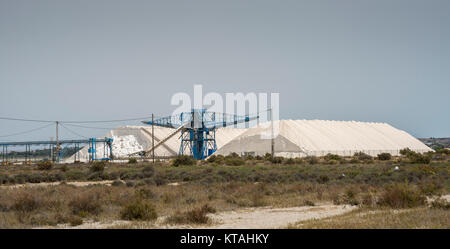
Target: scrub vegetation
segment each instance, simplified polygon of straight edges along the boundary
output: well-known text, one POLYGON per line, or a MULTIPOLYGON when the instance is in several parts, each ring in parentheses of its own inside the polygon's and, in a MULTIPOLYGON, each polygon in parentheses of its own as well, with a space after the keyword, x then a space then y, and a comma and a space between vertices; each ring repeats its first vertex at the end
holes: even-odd
POLYGON ((169 161, 147 162, 78 164, 28 165, 10 165, 0 167, 0 228, 25 228, 62 225, 77 226, 87 222, 99 222, 120 220, 154 222, 158 219, 163 219, 165 224, 211 224, 208 214, 251 207, 283 207, 316 206, 321 203, 347 204, 360 207, 355 211, 335 217, 290 225, 295 228, 449 228, 449 202, 436 197, 450 193, 450 155, 446 150, 421 155, 405 149, 400 157, 383 154, 373 157, 360 152, 351 157, 343 157, 331 154, 321 157, 291 158, 271 157, 270 155, 241 157, 235 154, 228 156, 213 156, 204 161, 193 161, 186 157, 180 157, 169 161), (73 181, 82 182, 89 181, 95 183, 81 188, 73 185, 73 181), (102 184, 104 180, 110 180, 111 184, 102 184))

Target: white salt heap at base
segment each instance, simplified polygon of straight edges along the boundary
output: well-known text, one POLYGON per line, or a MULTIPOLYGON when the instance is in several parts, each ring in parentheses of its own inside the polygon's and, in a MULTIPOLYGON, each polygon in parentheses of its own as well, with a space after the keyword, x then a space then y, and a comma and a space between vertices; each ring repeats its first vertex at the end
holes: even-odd
POLYGON ((112 149, 114 154, 121 155, 127 155, 138 152, 143 151, 144 148, 138 143, 135 136, 133 135, 127 135, 125 136, 113 136, 113 140, 112 149))

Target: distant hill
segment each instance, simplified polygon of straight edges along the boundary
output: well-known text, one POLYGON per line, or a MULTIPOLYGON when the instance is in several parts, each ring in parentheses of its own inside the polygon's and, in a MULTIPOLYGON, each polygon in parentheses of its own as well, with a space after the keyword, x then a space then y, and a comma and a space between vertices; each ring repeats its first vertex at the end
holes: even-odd
POLYGON ((421 141, 433 149, 448 148, 450 148, 450 138, 417 138, 421 141))

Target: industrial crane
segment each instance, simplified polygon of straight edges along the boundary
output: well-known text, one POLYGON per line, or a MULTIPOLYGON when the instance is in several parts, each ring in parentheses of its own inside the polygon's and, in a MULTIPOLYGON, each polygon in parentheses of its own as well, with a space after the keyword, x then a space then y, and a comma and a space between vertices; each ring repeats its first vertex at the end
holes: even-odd
POLYGON ((176 129, 174 131, 160 141, 147 151, 143 151, 143 154, 148 154, 154 151, 159 146, 163 144, 168 140, 179 132, 181 132, 181 143, 179 153, 181 155, 188 151, 192 157, 198 160, 204 159, 213 154, 217 149, 215 134, 217 128, 225 127, 258 119, 259 115, 253 116, 242 116, 208 111, 205 109, 193 109, 189 112, 183 112, 178 114, 157 119, 153 121, 143 121, 144 124, 152 125, 176 129))

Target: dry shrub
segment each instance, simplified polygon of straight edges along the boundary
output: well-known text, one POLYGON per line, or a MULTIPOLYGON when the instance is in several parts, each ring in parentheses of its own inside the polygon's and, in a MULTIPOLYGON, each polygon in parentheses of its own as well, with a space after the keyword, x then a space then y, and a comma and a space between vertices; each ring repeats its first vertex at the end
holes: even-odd
POLYGON ((36 196, 31 193, 25 192, 19 192, 14 200, 14 202, 12 208, 14 210, 24 212, 30 212, 39 209, 42 205, 42 201, 36 196))
POLYGON ((50 161, 42 161, 37 164, 39 165, 37 165, 39 170, 48 170, 52 169, 53 163, 50 161))
POLYGON ((384 192, 380 197, 379 204, 383 206, 388 206, 394 208, 410 208, 425 205, 426 199, 424 195, 417 189, 412 187, 407 184, 395 184, 386 188, 384 192))
POLYGON ((143 199, 153 199, 157 197, 157 193, 156 195, 151 189, 147 188, 139 188, 141 189, 136 189, 135 194, 138 198, 143 199))
POLYGON ((157 213, 154 207, 151 205, 139 199, 132 203, 125 206, 121 209, 120 214, 120 218, 126 220, 153 220, 157 219, 157 213))
POLYGON ((95 162, 91 164, 90 168, 89 168, 91 172, 98 172, 100 173, 104 171, 106 164, 106 162, 102 161, 97 161, 99 162, 95 162))
POLYGON ((364 194, 362 197, 362 201, 361 201, 364 206, 373 207, 376 205, 376 196, 373 194, 369 192, 369 193, 364 194))
POLYGON ((119 186, 123 186, 124 184, 124 182, 120 180, 116 180, 112 182, 111 185, 112 186, 118 187, 119 186))
POLYGON ((102 211, 102 207, 100 202, 93 193, 85 192, 75 195, 75 196, 68 204, 73 214, 81 216, 85 216, 87 214, 99 215, 102 211))
POLYGON ((69 224, 72 226, 78 226, 83 224, 83 222, 82 218, 81 218, 77 216, 70 216, 68 220, 69 224))
POLYGON ((209 222, 209 217, 206 215, 209 213, 215 213, 216 211, 215 209, 211 207, 207 204, 206 204, 201 207, 182 213, 178 212, 168 217, 166 220, 167 223, 180 224, 191 224, 189 223, 198 224, 205 224, 209 222))
POLYGON ((315 206, 315 203, 309 200, 304 200, 303 204, 306 206, 315 206))
POLYGON ((440 181, 434 180, 430 180, 428 181, 420 182, 419 187, 422 193, 428 196, 436 195, 440 194, 442 189, 443 189, 443 185, 440 181))
POLYGON ((306 158, 305 156, 305 161, 309 164, 313 165, 319 163, 319 159, 315 156, 307 156, 306 158))
POLYGON ((264 197, 262 193, 260 192, 254 192, 250 197, 250 204, 252 207, 256 207, 265 206, 266 204, 266 200, 265 202, 264 197))
POLYGON ((431 208, 436 209, 450 210, 450 201, 449 203, 446 199, 438 198, 431 202, 431 208))

